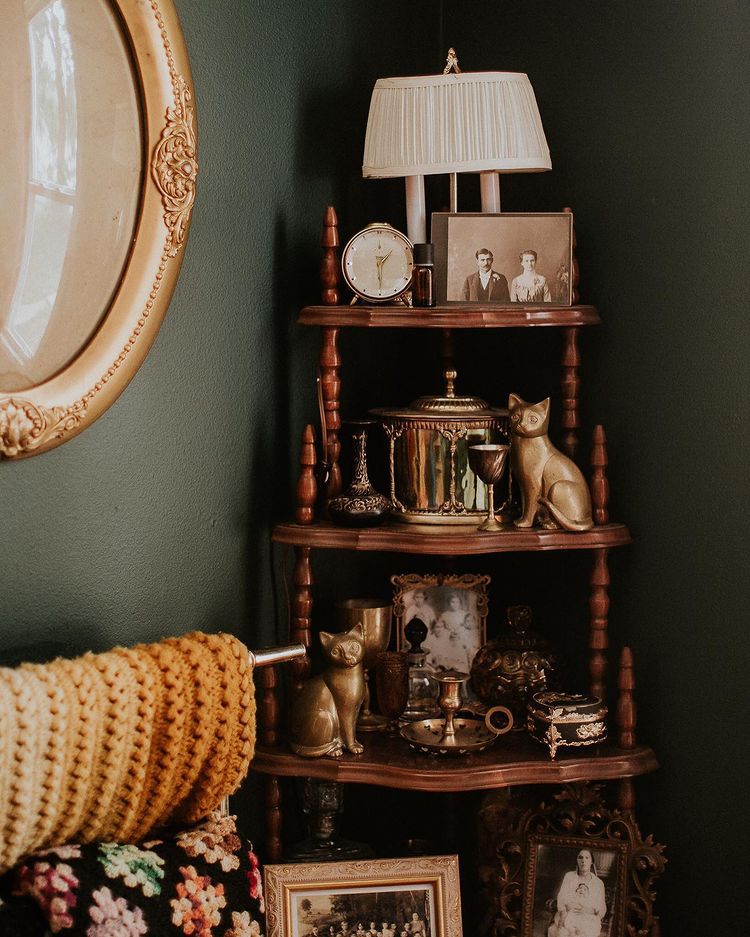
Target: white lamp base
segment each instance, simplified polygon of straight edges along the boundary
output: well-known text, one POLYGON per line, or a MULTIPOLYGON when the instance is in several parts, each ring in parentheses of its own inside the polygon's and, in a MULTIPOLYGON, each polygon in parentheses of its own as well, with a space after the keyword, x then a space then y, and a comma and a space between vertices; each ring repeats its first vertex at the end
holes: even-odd
POLYGON ((424 175, 405 176, 407 224, 407 235, 412 244, 426 242, 426 205, 424 181, 424 175))
POLYGON ((501 213, 500 192, 499 173, 495 172, 480 173, 481 208, 483 213, 501 213))

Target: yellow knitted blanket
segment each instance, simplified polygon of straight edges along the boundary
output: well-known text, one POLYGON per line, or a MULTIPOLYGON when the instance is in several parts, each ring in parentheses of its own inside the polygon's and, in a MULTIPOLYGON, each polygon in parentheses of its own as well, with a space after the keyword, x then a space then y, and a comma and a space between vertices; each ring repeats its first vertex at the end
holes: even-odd
POLYGON ((175 822, 195 822, 217 807, 224 797, 236 791, 248 770, 255 743, 255 699, 249 655, 244 645, 229 634, 208 635, 196 632, 183 637, 44 664, 0 669, 0 873, 13 866, 23 855, 55 844, 98 841, 137 842, 158 826, 175 822))

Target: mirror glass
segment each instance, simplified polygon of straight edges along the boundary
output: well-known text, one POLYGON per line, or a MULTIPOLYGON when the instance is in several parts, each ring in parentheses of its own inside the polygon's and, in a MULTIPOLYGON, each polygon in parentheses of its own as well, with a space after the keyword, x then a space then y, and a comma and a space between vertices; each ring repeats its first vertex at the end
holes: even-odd
POLYGON ((144 167, 140 96, 128 45, 113 8, 107 0, 0 0, 0 125, 3 135, 0 151, 0 394, 28 389, 52 377, 76 357, 90 339, 110 305, 124 269, 135 232, 144 167))

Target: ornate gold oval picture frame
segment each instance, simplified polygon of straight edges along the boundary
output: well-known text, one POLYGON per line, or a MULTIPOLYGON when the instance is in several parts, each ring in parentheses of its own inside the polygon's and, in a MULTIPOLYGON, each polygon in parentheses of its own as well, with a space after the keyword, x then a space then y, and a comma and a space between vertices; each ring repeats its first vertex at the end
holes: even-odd
POLYGON ((95 334, 55 376, 19 393, 0 393, 0 457, 16 459, 44 452, 74 437, 101 415, 119 396, 136 373, 154 341, 169 304, 179 274, 196 193, 197 159, 196 123, 190 67, 185 44, 173 0, 108 0, 121 24, 132 54, 136 91, 140 96, 144 149, 141 197, 132 246, 112 301, 104 311, 95 334))

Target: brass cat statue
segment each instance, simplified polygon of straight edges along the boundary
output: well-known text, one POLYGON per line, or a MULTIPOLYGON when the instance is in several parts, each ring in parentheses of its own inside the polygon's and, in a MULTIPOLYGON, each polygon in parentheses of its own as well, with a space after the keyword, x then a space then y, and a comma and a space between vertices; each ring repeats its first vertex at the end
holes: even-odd
POLYGON ((355 737, 356 722, 365 696, 363 660, 365 648, 363 626, 357 623, 350 631, 336 634, 321 631, 320 639, 328 664, 324 672, 308 680, 292 703, 290 725, 290 746, 296 754, 311 757, 329 756, 340 757, 345 749, 357 755, 363 751, 363 746, 355 737))
POLYGON ((536 404, 527 403, 515 394, 510 394, 508 407, 511 436, 511 463, 513 475, 521 489, 522 515, 514 523, 517 528, 530 528, 536 523, 548 529, 561 528, 568 531, 584 531, 593 528, 591 498, 588 486, 581 472, 572 460, 555 448, 548 437, 550 397, 536 404))

